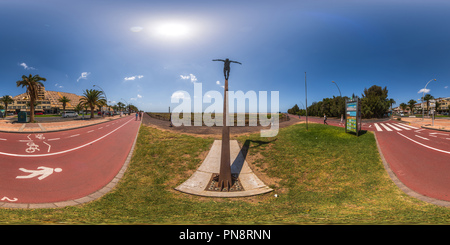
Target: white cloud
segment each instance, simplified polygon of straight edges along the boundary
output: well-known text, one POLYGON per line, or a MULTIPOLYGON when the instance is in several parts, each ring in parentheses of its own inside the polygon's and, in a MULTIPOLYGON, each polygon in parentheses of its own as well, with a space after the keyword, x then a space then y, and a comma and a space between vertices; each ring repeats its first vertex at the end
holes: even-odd
POLYGON ((191 74, 187 76, 180 75, 181 79, 186 80, 190 79, 191 82, 194 83, 198 80, 195 75, 191 74))
POLYGON ((127 81, 133 81, 137 78, 140 79, 144 77, 143 75, 134 75, 136 76, 125 77, 124 80, 127 81))
POLYGON ((143 96, 139 94, 137 94, 137 98, 142 98, 143 96))
POLYGON ((443 87, 446 89, 449 87, 447 86, 443 87))
POLYGON ((181 91, 176 91, 178 92, 174 92, 171 97, 171 98, 180 99, 184 99, 185 97, 185 93, 181 91))
POLYGON ((55 85, 55 87, 62 88, 63 88, 63 86, 58 84, 57 82, 55 85))
POLYGON ((220 81, 216 81, 216 84, 219 85, 220 85, 220 81))
POLYGON ((87 79, 87 76, 90 75, 90 72, 82 72, 80 76, 77 80, 77 82, 81 79, 87 79))
POLYGON ((23 67, 25 68, 23 69, 30 70, 36 70, 36 68, 27 66, 26 63, 20 63, 22 64, 18 64, 23 67))
POLYGON ((430 89, 426 89, 425 88, 421 89, 417 92, 420 93, 429 93, 430 91, 430 89))

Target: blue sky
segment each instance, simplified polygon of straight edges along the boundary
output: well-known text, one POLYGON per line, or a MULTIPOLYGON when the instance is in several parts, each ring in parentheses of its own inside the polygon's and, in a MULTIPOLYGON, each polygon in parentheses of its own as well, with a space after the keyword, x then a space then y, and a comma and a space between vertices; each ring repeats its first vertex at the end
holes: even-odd
POLYGON ((75 93, 81 95, 84 90, 99 87, 104 90, 109 101, 131 103, 145 111, 165 111, 178 105, 170 103, 172 94, 181 89, 193 95, 193 82, 202 83, 203 94, 212 89, 223 93, 223 63, 211 60, 230 58, 243 64, 232 64, 228 89, 235 91, 279 91, 280 111, 286 111, 296 103, 303 109, 305 102, 305 71, 307 76, 308 105, 327 97, 338 96, 339 92, 333 81, 337 83, 343 96, 359 95, 372 85, 387 86, 390 97, 400 103, 421 97, 420 91, 430 79, 437 79, 427 86, 434 97, 450 97, 450 6, 450 2, 433 0, 421 1, 289 1, 246 0, 210 1, 140 1, 132 0, 122 1, 0 0, 0 95, 16 95, 26 91, 22 88, 17 88, 15 83, 22 75, 37 74, 48 79, 44 83, 47 90, 75 93))

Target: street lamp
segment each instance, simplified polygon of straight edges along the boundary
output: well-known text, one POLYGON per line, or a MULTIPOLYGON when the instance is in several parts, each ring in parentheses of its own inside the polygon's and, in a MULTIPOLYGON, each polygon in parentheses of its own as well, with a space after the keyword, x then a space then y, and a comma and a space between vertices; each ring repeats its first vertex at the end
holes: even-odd
POLYGON ((423 102, 425 101, 424 96, 425 91, 427 86, 430 82, 434 80, 435 81, 437 80, 435 79, 431 79, 431 80, 426 83, 428 84, 426 84, 424 89, 423 90, 422 105, 422 115, 423 113, 422 117, 422 121, 424 121, 424 111, 423 102))
MULTIPOLYGON (((105 96, 106 101, 108 102, 106 94, 103 89, 99 86, 97 85, 93 85, 93 87, 97 87, 96 86, 100 88, 105 96)), ((104 117, 103 112, 103 107, 102 105, 101 110, 102 117, 104 117)))
MULTIPOLYGON (((336 82, 334 81, 331 82, 334 83, 338 89, 338 90, 340 94, 341 99, 342 97, 341 92, 336 82)), ((341 114, 341 124, 343 120, 343 114, 341 114)))
POLYGON ((334 83, 337 87, 339 91, 340 95, 340 97, 342 97, 341 92, 336 82, 334 81, 331 82, 334 83))

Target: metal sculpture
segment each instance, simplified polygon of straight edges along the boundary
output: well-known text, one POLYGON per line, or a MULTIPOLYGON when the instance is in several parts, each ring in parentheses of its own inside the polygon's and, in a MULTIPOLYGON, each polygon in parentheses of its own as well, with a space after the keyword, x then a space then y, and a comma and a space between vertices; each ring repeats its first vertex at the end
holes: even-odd
POLYGON ((233 185, 233 178, 231 174, 230 149, 230 138, 228 122, 228 81, 230 70, 230 63, 235 63, 242 64, 236 61, 232 61, 227 58, 226 60, 220 59, 216 59, 212 61, 220 61, 224 62, 224 68, 223 70, 225 79, 224 94, 223 120, 222 141, 222 146, 220 166, 220 171, 219 175, 215 177, 217 185, 216 187, 221 191, 229 191, 233 185))

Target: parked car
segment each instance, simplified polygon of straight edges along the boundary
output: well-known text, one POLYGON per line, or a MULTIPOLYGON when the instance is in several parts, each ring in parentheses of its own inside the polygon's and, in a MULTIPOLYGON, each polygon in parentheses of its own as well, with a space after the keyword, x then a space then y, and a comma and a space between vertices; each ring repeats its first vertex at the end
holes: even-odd
POLYGON ((63 118, 72 117, 78 117, 78 113, 77 113, 74 111, 65 111, 67 112, 63 112, 62 116, 63 118))
POLYGON ((43 112, 35 112, 35 115, 43 115, 43 112))

